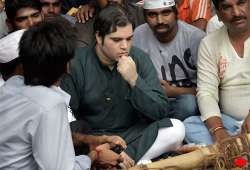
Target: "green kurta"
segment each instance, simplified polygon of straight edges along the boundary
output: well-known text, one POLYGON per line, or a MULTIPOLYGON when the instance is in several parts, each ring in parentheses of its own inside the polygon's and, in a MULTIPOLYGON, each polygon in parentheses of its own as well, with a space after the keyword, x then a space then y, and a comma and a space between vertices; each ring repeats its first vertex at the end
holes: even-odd
POLYGON ((96 134, 119 135, 125 139, 128 144, 126 151, 137 162, 150 147, 156 138, 159 127, 164 127, 173 126, 169 118, 168 120, 169 103, 162 89, 152 62, 146 54, 133 46, 129 54, 135 62, 137 67, 138 77, 134 88, 130 88, 129 84, 125 81, 115 67, 112 71, 106 66, 102 65, 95 51, 94 45, 91 47, 80 48, 76 50, 76 56, 72 63, 71 74, 62 80, 61 87, 71 95, 70 105, 78 120, 84 120, 89 123, 92 129, 91 133, 96 134))

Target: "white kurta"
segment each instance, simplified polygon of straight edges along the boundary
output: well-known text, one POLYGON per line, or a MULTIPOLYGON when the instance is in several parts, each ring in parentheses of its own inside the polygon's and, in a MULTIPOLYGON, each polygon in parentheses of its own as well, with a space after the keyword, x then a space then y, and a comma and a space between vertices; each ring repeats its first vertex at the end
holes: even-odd
POLYGON ((23 82, 23 77, 19 76, 12 76, 0 89, 0 159, 0 170, 10 169, 37 170, 35 169, 50 170, 61 170, 84 169, 89 169, 91 163, 89 158, 85 156, 75 157, 73 145, 67 115, 67 105, 66 101, 69 101, 69 95, 55 87, 48 88, 43 86, 25 86, 23 82))
POLYGON ((231 43, 228 36, 227 30, 224 25, 222 28, 204 38, 201 43, 199 48, 198 59, 198 95, 198 102, 200 111, 202 115, 202 120, 205 120, 213 116, 220 116, 222 112, 238 120, 243 120, 248 114, 250 106, 250 38, 247 39, 244 44, 244 55, 242 58, 238 56, 231 43), (224 76, 224 80, 219 78, 219 73, 218 64, 221 57, 225 58, 228 62, 224 76))

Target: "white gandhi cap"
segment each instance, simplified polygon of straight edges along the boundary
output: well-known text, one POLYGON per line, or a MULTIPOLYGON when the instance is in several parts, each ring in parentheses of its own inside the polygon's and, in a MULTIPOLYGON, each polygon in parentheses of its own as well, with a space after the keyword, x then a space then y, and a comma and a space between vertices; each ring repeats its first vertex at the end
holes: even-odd
POLYGON ((144 0, 144 3, 143 8, 146 9, 155 9, 160 8, 171 7, 175 5, 175 1, 173 0, 144 0))
POLYGON ((6 63, 11 61, 15 59, 19 56, 19 51, 18 46, 19 48, 19 42, 25 30, 23 29, 24 30, 19 30, 12 33, 0 39, 0 63, 6 63))

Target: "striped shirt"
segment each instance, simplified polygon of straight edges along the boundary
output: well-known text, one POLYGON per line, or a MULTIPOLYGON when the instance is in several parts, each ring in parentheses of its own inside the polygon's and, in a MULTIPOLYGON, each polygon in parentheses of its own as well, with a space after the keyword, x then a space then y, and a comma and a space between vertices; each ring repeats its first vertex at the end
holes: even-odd
POLYGON ((199 19, 204 19, 207 21, 210 19, 211 15, 211 1, 209 0, 183 0, 183 3, 179 6, 178 7, 178 15, 179 19, 184 21, 190 24, 195 21, 199 19))

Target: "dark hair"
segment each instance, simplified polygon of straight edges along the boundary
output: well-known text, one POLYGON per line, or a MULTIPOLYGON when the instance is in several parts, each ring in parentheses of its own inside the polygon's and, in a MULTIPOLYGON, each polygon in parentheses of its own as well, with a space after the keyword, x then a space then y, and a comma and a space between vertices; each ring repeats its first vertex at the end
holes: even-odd
POLYGON ((42 7, 40 1, 38 0, 5 0, 5 9, 7 17, 13 25, 14 20, 16 16, 17 11, 22 8, 28 8, 28 7, 36 9, 40 11, 41 11, 42 7))
POLYGON ((115 32, 117 29, 117 27, 124 27, 128 25, 128 24, 132 24, 133 28, 134 28, 133 20, 123 8, 118 5, 108 5, 102 9, 98 14, 94 22, 94 32, 97 33, 98 31, 99 36, 101 36, 104 40, 105 35, 115 32))
POLYGON ((221 0, 212 0, 213 3, 215 8, 216 8, 217 11, 219 8, 219 1, 221 0))
POLYGON ((4 80, 6 80, 12 76, 13 74, 14 76, 15 70, 20 63, 20 59, 19 57, 7 63, 0 63, 0 73, 1 73, 4 80))
POLYGON ((68 21, 60 17, 57 17, 52 20, 48 20, 33 27, 26 31, 20 41, 19 50, 19 56, 23 65, 24 81, 26 85, 43 85, 48 87, 52 85, 59 80, 62 75, 67 72, 67 64, 73 57, 76 44, 76 36, 75 31, 68 21))

